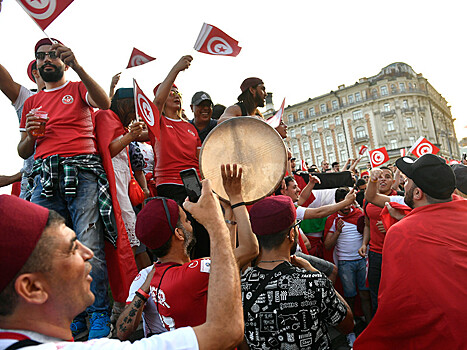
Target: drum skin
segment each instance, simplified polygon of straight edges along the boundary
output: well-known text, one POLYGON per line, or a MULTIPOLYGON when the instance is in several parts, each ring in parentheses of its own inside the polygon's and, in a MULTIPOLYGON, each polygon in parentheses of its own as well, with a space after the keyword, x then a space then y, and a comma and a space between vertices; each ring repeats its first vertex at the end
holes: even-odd
POLYGON ((277 131, 260 119, 253 117, 234 117, 220 124, 212 130, 205 140, 201 149, 199 163, 200 172, 203 179, 207 178, 211 180, 213 190, 222 200, 229 201, 223 187, 221 173, 221 164, 237 164, 243 169, 242 182, 242 193, 245 204, 251 204, 273 193, 280 184, 286 172, 287 152, 284 142, 277 131))

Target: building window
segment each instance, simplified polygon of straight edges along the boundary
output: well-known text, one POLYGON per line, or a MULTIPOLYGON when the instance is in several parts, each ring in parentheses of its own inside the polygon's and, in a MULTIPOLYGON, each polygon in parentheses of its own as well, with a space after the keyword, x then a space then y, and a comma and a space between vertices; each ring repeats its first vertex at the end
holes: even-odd
POLYGON ((346 161, 348 157, 347 152, 346 150, 341 150, 340 153, 340 158, 341 162, 342 162, 346 161))
POLYGON ((314 142, 314 147, 315 149, 319 149, 321 148, 320 144, 320 140, 319 139, 315 139, 314 142))
POLYGON ((321 114, 322 113, 326 113, 327 111, 326 105, 325 104, 321 104, 320 107, 321 114))
POLYGON ((425 118, 422 116, 421 115, 421 120, 423 128, 426 128, 427 127, 425 118))
POLYGON ((310 148, 309 143, 305 142, 303 145, 304 152, 305 151, 310 151, 310 148))
POLYGON ((310 117, 313 116, 315 116, 316 115, 315 110, 315 109, 316 108, 313 107, 309 108, 309 113, 310 117))
POLYGON ((415 137, 414 136, 410 136, 409 139, 409 145, 412 146, 415 142, 415 137))
POLYGON ((332 139, 331 136, 326 136, 326 145, 329 146, 333 145, 332 139))
POLYGON ((355 103, 354 102, 354 96, 352 95, 348 95, 348 100, 349 104, 355 103))
POLYGON ((356 102, 360 102, 361 100, 361 96, 360 92, 356 92, 355 94, 355 98, 356 102))
POLYGON ((396 93, 396 88, 394 84, 391 84, 391 91, 392 93, 396 93))
POLYGON ((407 100, 403 100, 403 108, 408 109, 409 108, 408 101, 407 100))
POLYGON ((295 130, 296 129, 291 129, 290 132, 291 138, 295 138, 296 137, 295 130))
POLYGON ((293 150, 294 156, 298 156, 299 154, 299 150, 298 145, 294 145, 293 148, 293 150))
POLYGON ((382 85, 380 88, 381 94, 383 96, 388 95, 388 90, 386 85, 382 85))
POLYGON ((362 127, 357 127, 355 130, 356 134, 356 138, 358 139, 365 138, 367 136, 366 133, 365 128, 361 126, 362 127))
POLYGON ((399 83, 399 88, 401 92, 405 92, 406 91, 405 84, 403 83, 399 83))
POLYGON ((335 117, 335 125, 341 125, 342 123, 341 117, 340 116, 336 116, 338 117, 335 117))
POLYGON ((314 122, 312 125, 312 130, 313 132, 317 132, 318 131, 317 126, 316 122, 315 124, 314 122))
POLYGON ((378 98, 378 93, 376 88, 373 88, 372 91, 372 97, 376 98, 377 96, 378 98))
POLYGON ((333 100, 332 103, 332 108, 333 110, 337 110, 338 108, 338 104, 337 100, 333 100))
POLYGON ((304 116, 304 112, 302 111, 300 111, 298 112, 299 120, 304 120, 305 119, 304 116))
POLYGON ((406 124, 407 128, 412 128, 413 126, 412 118, 411 117, 407 117, 406 120, 406 124))
POLYGON ((344 134, 342 133, 338 133, 337 136, 337 140, 339 143, 343 143, 345 141, 344 136, 344 134))
POLYGON ((355 110, 357 111, 353 111, 353 119, 355 120, 362 119, 363 117, 362 111, 360 110, 355 110))
POLYGON ((329 163, 332 163, 336 161, 335 156, 335 154, 333 153, 329 153, 328 155, 328 159, 329 163))
POLYGON ((323 126, 326 130, 327 128, 328 130, 329 126, 328 120, 324 120, 323 122, 323 126))
POLYGON ((396 149, 398 148, 397 144, 397 140, 393 139, 390 141, 391 150, 392 149, 396 149))
POLYGON ((409 91, 412 91, 413 89, 412 83, 408 83, 409 91))
POLYGON ((289 123, 293 123, 294 122, 294 118, 292 114, 290 115, 288 115, 288 119, 289 123))
POLYGON ((389 112, 390 110, 390 103, 385 103, 383 106, 383 111, 385 112, 389 112))
POLYGON ((305 126, 302 126, 301 129, 301 133, 302 135, 306 135, 306 130, 305 126))
POLYGON ((323 159, 324 158, 320 155, 317 155, 316 160, 318 165, 320 165, 322 163, 323 159))
POLYGON ((395 129, 394 125, 394 121, 393 120, 389 120, 387 123, 388 132, 389 131, 394 131, 395 129))

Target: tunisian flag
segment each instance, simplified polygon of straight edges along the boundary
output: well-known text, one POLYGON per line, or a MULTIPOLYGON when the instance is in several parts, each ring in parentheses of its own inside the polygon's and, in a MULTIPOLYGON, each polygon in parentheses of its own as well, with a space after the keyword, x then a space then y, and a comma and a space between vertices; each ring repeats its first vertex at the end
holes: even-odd
POLYGON ((74 0, 17 0, 17 1, 34 21, 35 21, 42 30, 45 30, 74 0))
POLYGON ((200 52, 213 55, 233 56, 234 57, 240 53, 241 49, 238 45, 238 41, 237 41, 216 27, 209 24, 203 23, 203 25, 197 40, 195 44, 194 49, 200 52))
POLYGON ((275 114, 275 115, 270 118, 266 120, 266 123, 270 125, 271 127, 276 128, 280 125, 284 111, 285 103, 285 98, 284 98, 280 108, 275 114))
POLYGON ((410 149, 409 152, 413 154, 418 158, 427 153, 436 154, 439 152, 439 148, 438 148, 422 136, 421 136, 410 149))
POLYGON ((359 155, 363 155, 368 149, 368 147, 364 145, 362 145, 359 151, 359 155))
POLYGON ((149 132, 151 140, 152 144, 155 138, 159 140, 160 136, 160 113, 156 106, 150 101, 139 87, 135 79, 133 79, 134 84, 134 88, 135 108, 137 115, 142 118, 148 127, 149 132))
POLYGON ((156 59, 135 48, 133 48, 129 62, 127 68, 135 67, 147 63, 156 59))
POLYGON ((369 150, 370 160, 372 168, 378 167, 388 161, 389 161, 389 157, 387 151, 385 147, 382 147, 377 149, 370 151, 369 150))

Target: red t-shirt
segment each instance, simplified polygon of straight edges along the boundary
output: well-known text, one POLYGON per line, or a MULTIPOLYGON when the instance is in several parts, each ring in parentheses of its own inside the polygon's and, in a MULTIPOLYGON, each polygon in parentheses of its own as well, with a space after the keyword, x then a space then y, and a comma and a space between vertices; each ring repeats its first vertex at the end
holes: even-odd
POLYGON ((189 168, 195 168, 199 172, 199 163, 197 155, 197 151, 202 146, 195 126, 190 123, 179 119, 177 120, 161 116, 160 140, 155 139, 154 152, 156 160, 155 171, 156 185, 167 184, 183 184, 179 172, 189 168))
POLYGON ((93 130, 92 109, 87 100, 87 90, 82 82, 68 82, 57 88, 42 91, 28 98, 24 104, 20 126, 20 131, 25 131, 26 115, 32 109, 41 107, 42 111, 48 112, 49 119, 46 124, 45 135, 37 138, 36 143, 35 159, 42 158, 57 154, 63 157, 67 157, 84 154, 97 154, 97 149, 96 142, 93 130))
POLYGON ((155 273, 150 285, 150 293, 153 300, 157 301, 158 305, 158 309, 164 326, 169 330, 189 326, 194 327, 203 324, 206 320, 207 296, 211 259, 207 258, 197 259, 183 265, 171 267, 172 263, 156 264, 155 273), (156 293, 159 283, 160 287, 157 299, 156 293), (169 268, 165 274, 166 268, 169 268), (163 274, 162 282, 160 282, 163 274))
MULTIPOLYGON (((370 203, 365 206, 365 214, 370 220, 370 241, 369 243, 370 247, 370 251, 382 254, 383 247, 384 241, 386 234, 380 231, 376 224, 377 222, 382 220, 380 215, 382 210, 383 209, 370 203)), ((391 190, 390 196, 397 195, 397 191, 391 190)))

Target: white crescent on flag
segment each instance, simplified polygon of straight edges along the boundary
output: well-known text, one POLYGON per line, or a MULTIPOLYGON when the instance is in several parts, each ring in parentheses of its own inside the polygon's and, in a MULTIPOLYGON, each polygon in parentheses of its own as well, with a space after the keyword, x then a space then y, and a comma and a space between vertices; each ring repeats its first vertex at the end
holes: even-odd
POLYGON ((144 93, 139 87, 135 79, 133 79, 134 85, 134 97, 136 114, 143 119, 147 126, 149 131, 153 138, 159 139, 160 135, 160 115, 159 111, 155 105, 148 99, 144 93))
POLYGON ((26 12, 38 25, 44 31, 74 0, 16 0, 20 5, 26 12))

